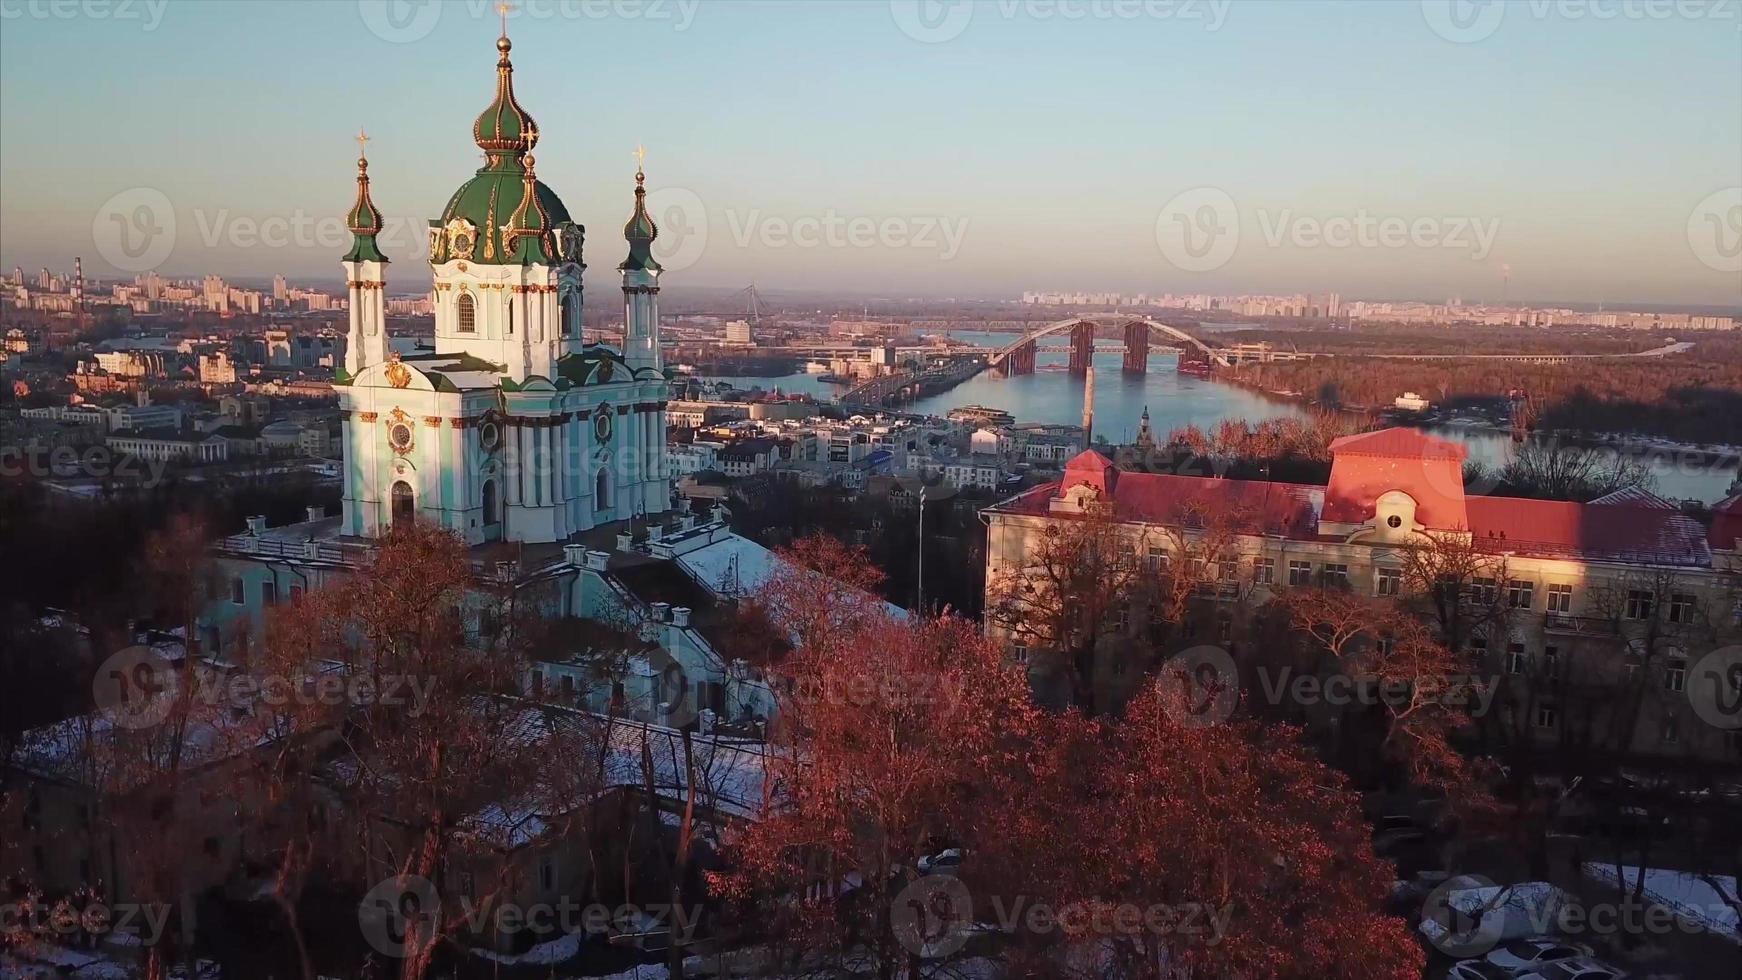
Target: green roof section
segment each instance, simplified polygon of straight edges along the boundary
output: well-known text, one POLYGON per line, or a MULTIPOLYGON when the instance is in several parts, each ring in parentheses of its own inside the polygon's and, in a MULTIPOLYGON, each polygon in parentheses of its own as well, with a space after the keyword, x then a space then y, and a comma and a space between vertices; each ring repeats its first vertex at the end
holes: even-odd
MULTIPOLYGON (((343 261, 372 261, 384 263, 389 261, 377 244, 376 237, 383 228, 383 220, 379 211, 372 203, 366 156, 360 156, 358 160, 357 193, 356 199, 347 217, 347 226, 354 236, 352 248, 343 257, 343 261)), ((359 143, 366 141, 367 137, 359 133, 359 143)))
POLYGON ((625 227, 624 234, 630 245, 629 255, 618 268, 623 271, 645 271, 657 273, 662 269, 650 251, 658 233, 658 229, 646 208, 645 174, 639 167, 636 174, 635 210, 625 227))
POLYGON ((483 264, 555 264, 557 251, 552 234, 557 226, 572 221, 565 205, 549 187, 536 179, 530 154, 538 139, 537 126, 516 100, 512 85, 511 44, 505 36, 497 44, 500 55, 495 99, 475 121, 473 137, 485 154, 485 164, 451 196, 439 219, 430 223, 437 231, 429 258, 433 265, 462 260, 483 264))

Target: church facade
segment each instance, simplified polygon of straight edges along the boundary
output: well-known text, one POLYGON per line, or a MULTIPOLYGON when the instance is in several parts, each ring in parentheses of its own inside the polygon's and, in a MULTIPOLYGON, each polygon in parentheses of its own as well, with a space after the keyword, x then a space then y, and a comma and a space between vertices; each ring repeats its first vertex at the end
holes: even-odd
POLYGON ((384 312, 388 260, 376 243, 383 221, 371 199, 366 157, 358 159, 357 198, 347 218, 354 244, 343 257, 350 307, 346 361, 335 380, 343 419, 345 471, 341 536, 376 539, 396 524, 422 520, 452 530, 474 545, 492 542, 555 543, 603 524, 646 517, 670 509, 669 482, 664 470, 666 379, 660 355, 658 305, 660 267, 650 251, 658 230, 646 208, 645 174, 637 171, 634 210, 624 232, 629 252, 619 267, 624 295, 625 337, 622 351, 587 341, 582 309, 585 231, 535 171, 536 124, 515 98, 509 38, 499 38, 495 96, 472 126, 484 165, 458 188, 428 228, 428 257, 434 283, 435 349, 401 356, 389 346, 384 312))

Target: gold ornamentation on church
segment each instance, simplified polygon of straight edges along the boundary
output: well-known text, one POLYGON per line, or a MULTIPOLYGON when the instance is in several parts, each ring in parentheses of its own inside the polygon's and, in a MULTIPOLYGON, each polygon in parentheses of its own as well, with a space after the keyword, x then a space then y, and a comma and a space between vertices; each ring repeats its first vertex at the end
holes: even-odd
POLYGON ((385 372, 385 377, 393 387, 401 389, 408 387, 412 379, 411 370, 401 363, 400 355, 396 352, 390 356, 390 360, 385 372))

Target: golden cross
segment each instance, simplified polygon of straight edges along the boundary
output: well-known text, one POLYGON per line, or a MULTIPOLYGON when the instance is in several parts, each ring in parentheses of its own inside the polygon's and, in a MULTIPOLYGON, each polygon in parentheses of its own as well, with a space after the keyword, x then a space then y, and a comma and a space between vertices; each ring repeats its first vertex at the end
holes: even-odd
POLYGON ((497 7, 501 17, 502 31, 502 36, 507 37, 507 24, 508 16, 511 10, 511 5, 507 2, 503 2, 497 7))
POLYGON ((638 171, 642 169, 646 155, 645 146, 638 144, 634 152, 636 158, 638 163, 638 171))
POLYGON ((359 144, 359 148, 360 156, 366 156, 366 144, 370 139, 361 127, 356 137, 359 144))

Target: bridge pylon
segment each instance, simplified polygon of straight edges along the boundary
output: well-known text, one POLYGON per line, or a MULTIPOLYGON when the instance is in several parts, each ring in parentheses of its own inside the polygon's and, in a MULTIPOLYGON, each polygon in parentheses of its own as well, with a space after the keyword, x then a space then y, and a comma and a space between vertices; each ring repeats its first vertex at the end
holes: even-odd
POLYGON ((1071 347, 1069 370, 1072 375, 1081 376, 1086 374, 1092 362, 1096 329, 1094 322, 1081 322, 1071 328, 1071 347))
POLYGON ((1125 325, 1125 348, 1123 369, 1126 373, 1147 374, 1149 354, 1149 339, 1150 327, 1142 321, 1134 321, 1125 325))

